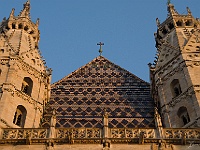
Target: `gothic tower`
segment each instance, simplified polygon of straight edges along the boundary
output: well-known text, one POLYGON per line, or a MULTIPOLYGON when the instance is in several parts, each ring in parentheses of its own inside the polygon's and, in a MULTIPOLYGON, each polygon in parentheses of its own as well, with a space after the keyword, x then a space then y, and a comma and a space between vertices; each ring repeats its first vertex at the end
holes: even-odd
POLYGON ((155 34, 157 53, 155 62, 152 66, 150 63, 150 73, 152 85, 152 91, 153 97, 160 109, 164 124, 167 127, 195 127, 200 126, 200 60, 200 21, 194 18, 189 8, 187 8, 187 14, 185 15, 180 14, 177 12, 172 4, 168 4, 168 16, 166 20, 162 23, 157 19, 156 20, 158 28, 155 34))
POLYGON ((8 19, 4 18, 0 26, 0 127, 24 127, 28 128, 33 127, 39 127, 40 121, 43 111, 45 105, 49 98, 50 88, 51 70, 46 68, 44 61, 41 56, 38 48, 38 44, 40 36, 40 33, 38 29, 39 21, 38 19, 36 23, 32 22, 30 18, 30 3, 28 0, 24 5, 23 9, 18 16, 14 16, 14 10, 13 8, 8 19))

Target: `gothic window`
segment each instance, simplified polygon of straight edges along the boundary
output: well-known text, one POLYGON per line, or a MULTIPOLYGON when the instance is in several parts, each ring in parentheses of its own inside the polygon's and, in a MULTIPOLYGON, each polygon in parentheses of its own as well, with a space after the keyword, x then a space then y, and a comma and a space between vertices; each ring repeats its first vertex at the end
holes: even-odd
POLYGON ((176 24, 178 26, 182 26, 182 21, 177 21, 176 24))
POLYGON ((185 23, 186 26, 192 26, 192 20, 187 20, 185 23))
POLYGON ((174 79, 171 83, 171 90, 173 97, 176 97, 182 93, 181 88, 179 82, 179 80, 178 79, 174 79))
POLYGON ((18 26, 18 29, 22 29, 23 27, 24 26, 20 23, 18 26))
POLYGON ((24 127, 26 116, 27 112, 24 106, 20 105, 18 105, 13 119, 13 123, 16 125, 21 126, 19 127, 24 127))
POLYGON ((167 34, 168 31, 164 28, 163 28, 162 32, 164 35, 167 34))
POLYGON ((16 29, 16 27, 15 23, 12 23, 12 29, 16 29))
POLYGON ((25 26, 24 29, 26 31, 28 31, 29 27, 28 29, 28 26, 25 26))
POLYGON ((183 126, 190 122, 190 120, 187 109, 187 108, 183 106, 179 108, 177 114, 180 119, 181 123, 181 126, 183 126))
POLYGON ((25 77, 22 83, 22 86, 21 91, 30 96, 31 96, 33 84, 33 82, 29 77, 25 77))
POLYGON ((174 27, 173 23, 170 23, 169 22, 168 27, 170 30, 174 28, 174 27))

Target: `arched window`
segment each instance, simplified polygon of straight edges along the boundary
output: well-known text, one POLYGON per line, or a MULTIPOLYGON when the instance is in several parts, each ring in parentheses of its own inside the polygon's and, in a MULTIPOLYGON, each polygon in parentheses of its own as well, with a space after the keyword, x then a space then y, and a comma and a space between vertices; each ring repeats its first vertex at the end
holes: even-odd
POLYGON ((179 80, 177 79, 175 79, 172 81, 170 87, 171 85, 171 90, 173 97, 176 97, 182 93, 181 88, 179 82, 179 80))
POLYGON ((24 127, 26 116, 27 112, 24 106, 20 105, 18 105, 13 119, 13 123, 16 125, 21 126, 19 127, 24 127))
POLYGON ((192 20, 187 20, 185 23, 186 26, 192 26, 192 20))
POLYGON ((183 22, 182 24, 182 20, 181 22, 180 20, 176 22, 177 27, 178 26, 182 26, 183 22))
POLYGON ((25 26, 24 29, 26 31, 28 31, 29 27, 28 29, 28 26, 25 26))
POLYGON ((30 96, 31 96, 33 84, 33 82, 29 77, 25 77, 22 83, 22 86, 21 91, 30 96))
POLYGON ((183 126, 190 122, 190 120, 187 109, 187 108, 183 106, 179 108, 177 114, 180 119, 181 119, 182 125, 180 126, 183 126))
POLYGON ((14 23, 12 23, 12 29, 16 29, 16 24, 14 23))
POLYGON ((20 23, 18 26, 18 29, 22 29, 23 27, 24 26, 20 23))

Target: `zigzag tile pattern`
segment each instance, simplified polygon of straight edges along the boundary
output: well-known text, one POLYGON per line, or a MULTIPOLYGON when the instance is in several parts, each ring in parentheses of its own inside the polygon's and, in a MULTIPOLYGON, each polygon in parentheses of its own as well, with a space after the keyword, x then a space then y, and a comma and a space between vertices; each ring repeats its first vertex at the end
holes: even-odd
POLYGON ((57 117, 57 127, 91 127, 102 128, 102 117, 105 110, 109 113, 109 127, 114 128, 114 127, 121 128, 127 127, 131 128, 140 127, 155 127, 154 120, 154 103, 150 96, 150 85, 137 77, 126 70, 114 64, 102 56, 99 56, 93 60, 89 63, 70 74, 52 85, 51 98, 49 102, 44 116, 47 118, 50 116, 50 110, 55 109, 57 117))

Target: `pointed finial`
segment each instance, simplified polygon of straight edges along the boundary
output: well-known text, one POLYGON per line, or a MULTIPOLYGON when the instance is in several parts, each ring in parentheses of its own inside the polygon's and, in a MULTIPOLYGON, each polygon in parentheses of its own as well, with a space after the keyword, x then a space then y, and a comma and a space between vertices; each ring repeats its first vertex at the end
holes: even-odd
POLYGON ((30 0, 28 0, 24 5, 24 7, 19 16, 22 17, 28 17, 29 19, 30 15, 30 0))
POLYGON ((99 50, 100 56, 102 56, 102 51, 103 53, 102 46, 103 45, 105 44, 101 42, 100 42, 96 44, 99 45, 100 45, 100 49, 99 50))
POLYGON ((171 2, 169 0, 168 9, 167 7, 169 14, 169 15, 173 16, 174 15, 178 15, 178 13, 175 9, 173 4, 169 3, 171 2))
POLYGON ((37 28, 39 25, 39 23, 40 19, 38 17, 36 23, 37 28))
POLYGON ((14 13, 15 9, 13 8, 10 14, 9 19, 13 19, 14 15, 14 13))
POLYGON ((157 17, 156 19, 156 22, 157 26, 160 26, 160 21, 157 17))
POLYGON ((186 7, 188 14, 188 15, 192 15, 191 11, 190 11, 189 7, 186 7))

